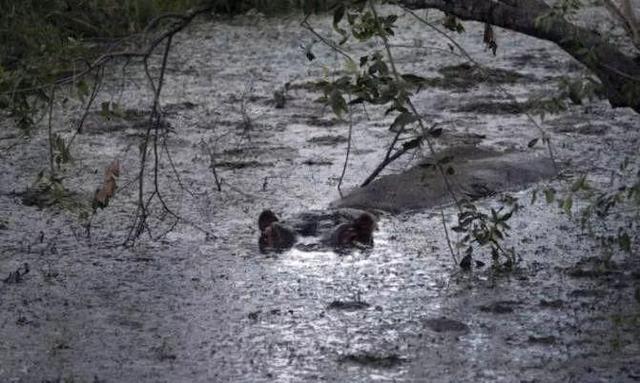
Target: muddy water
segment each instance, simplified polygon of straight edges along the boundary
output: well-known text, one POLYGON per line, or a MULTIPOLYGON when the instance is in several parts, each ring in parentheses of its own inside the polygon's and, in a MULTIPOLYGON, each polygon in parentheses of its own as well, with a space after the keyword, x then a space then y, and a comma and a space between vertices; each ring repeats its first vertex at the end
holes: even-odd
MULTIPOLYGON (((278 20, 244 17, 228 22, 203 20, 179 37, 171 56, 163 103, 172 132, 168 136, 160 180, 163 195, 170 208, 191 223, 174 226, 171 217, 152 216, 150 233, 129 250, 121 247, 135 208, 138 144, 145 124, 91 117, 73 149, 74 163, 66 170, 64 184, 87 201, 101 181, 103 169, 116 157, 122 162, 120 189, 109 207, 93 217, 91 238, 86 237, 75 212, 24 206, 15 192, 23 191, 47 165, 44 133, 8 152, 1 163, 0 208, 2 220, 0 270, 3 279, 26 262, 31 270, 20 282, 0 284, 0 382, 231 381, 352 381, 637 381, 640 377, 639 306, 633 295, 640 279, 638 257, 615 254, 610 267, 601 267, 602 251, 568 218, 540 201, 530 205, 532 187, 512 194, 523 204, 505 246, 517 248, 521 261, 516 272, 501 274, 482 269, 470 274, 458 273, 449 256, 437 209, 382 216, 374 249, 340 256, 330 252, 291 251, 275 256, 261 255, 257 248, 257 214, 265 206, 289 216, 306 210, 324 208, 339 196, 336 188, 344 157, 348 125, 338 120, 301 84, 341 69, 338 57, 319 45, 314 50, 319 60, 308 62, 299 46, 312 38, 298 26, 298 19, 278 20), (285 109, 275 109, 272 92, 290 81, 285 109), (203 140, 215 155, 222 191, 217 191, 203 140), (181 181, 167 163, 169 152, 181 181)), ((506 103, 510 102, 492 83, 482 82, 461 88, 439 83, 414 97, 422 114, 446 127, 439 148, 470 140, 495 150, 522 149, 539 134, 524 116, 494 108, 488 113, 464 106, 475 102, 506 103)), ((610 169, 638 149, 638 117, 628 110, 612 110, 602 101, 546 118, 558 159, 566 173, 588 172, 596 180, 607 179, 610 169)), ((480 26, 470 23, 460 42, 481 62, 523 75, 500 85, 521 100, 554 92, 558 75, 581 74, 579 67, 550 44, 501 31, 496 58, 483 51, 480 26)), ((362 181, 382 157, 391 138, 383 109, 354 110, 353 149, 343 186, 346 190, 362 181)), ((442 79, 442 68, 461 62, 434 49, 448 49, 446 43, 406 16, 399 19, 406 27, 392 42, 400 68, 442 79)), ((115 102, 132 111, 147 111, 151 99, 140 67, 129 66, 124 72, 115 67, 99 101, 115 102)), ((68 133, 80 109, 70 103, 57 108, 54 127, 68 133)), ((420 158, 408 156, 389 167, 389 172, 405 170, 420 158)), ((324 33, 329 33, 329 19, 313 19, 324 33)), ((499 196, 480 202, 486 207, 498 205, 499 196)), ((445 216, 453 224, 454 210, 444 209, 445 216)), ((560 180, 543 182, 562 189, 560 180)), ((546 152, 538 146, 530 150, 542 156, 546 152)))

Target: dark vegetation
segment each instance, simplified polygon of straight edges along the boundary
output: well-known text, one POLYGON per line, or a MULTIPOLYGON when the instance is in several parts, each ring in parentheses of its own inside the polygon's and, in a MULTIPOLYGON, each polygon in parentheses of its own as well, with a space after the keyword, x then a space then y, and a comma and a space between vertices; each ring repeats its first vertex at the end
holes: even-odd
MULTIPOLYGON (((255 8, 270 16, 292 11, 333 13, 333 28, 342 36, 342 41, 333 41, 319 34, 301 14, 302 23, 318 40, 344 57, 348 74, 332 81, 324 80, 315 84, 326 102, 339 118, 350 120, 350 107, 361 104, 382 106, 396 118, 391 127, 389 148, 377 169, 362 184, 370 182, 389 164, 406 153, 425 147, 437 161, 434 165, 445 181, 456 170, 449 165, 451 158, 438 156, 433 143, 443 134, 443 129, 419 116, 411 96, 426 86, 452 87, 461 90, 477 81, 489 81, 498 86, 518 79, 516 74, 481 66, 449 36, 451 50, 468 59, 467 63, 443 69, 440 78, 423 78, 420 73, 402 73, 398 71, 388 39, 395 34, 397 14, 380 14, 380 3, 396 4, 395 10, 412 15, 435 33, 443 34, 443 28, 464 33, 463 19, 485 22, 484 42, 494 55, 500 48, 491 27, 500 26, 554 42, 592 71, 594 78, 566 79, 562 97, 523 104, 512 100, 504 106, 504 113, 553 113, 568 103, 580 103, 599 95, 606 97, 613 107, 629 107, 640 113, 640 62, 607 38, 571 22, 569 17, 583 5, 577 0, 560 0, 552 7, 539 0, 514 1, 438 0, 363 1, 245 0, 133 0, 129 1, 95 0, 16 1, 0 0, 0 109, 14 121, 24 136, 28 138, 39 121, 49 116, 49 166, 39 174, 35 189, 26 194, 28 202, 37 200, 36 195, 45 195, 43 207, 62 202, 71 194, 63 187, 61 174, 72 159, 70 148, 75 138, 57 135, 50 123, 52 110, 56 104, 56 88, 63 86, 73 87, 86 106, 77 126, 76 134, 81 132, 83 123, 95 100, 108 64, 125 65, 133 61, 142 62, 155 95, 140 148, 141 164, 139 171, 137 214, 124 243, 130 244, 148 229, 151 201, 158 201, 163 211, 178 222, 183 219, 165 202, 157 181, 149 180, 145 164, 154 160, 153 175, 158 173, 157 155, 159 139, 165 129, 159 109, 159 101, 173 37, 198 17, 229 17, 255 8), (360 57, 353 57, 341 47, 347 39, 379 41, 383 46, 360 57), (432 25, 413 11, 429 8, 446 12, 442 25, 432 25), (160 70, 150 74, 148 61, 153 53, 163 54, 160 70)), ((450 242, 451 257, 464 268, 471 268, 474 249, 486 248, 499 268, 512 268, 517 259, 514 249, 504 249, 500 244, 510 229, 509 219, 518 209, 518 201, 508 201, 502 208, 481 212, 471 201, 457 200, 451 195, 459 213, 458 224, 451 229, 443 223, 445 236, 450 229, 464 233, 461 255, 450 242)), ((604 222, 609 212, 624 203, 637 210, 640 203, 640 175, 637 168, 638 158, 627 158, 621 162, 614 189, 599 190, 583 175, 572 180, 566 193, 547 188, 539 191, 549 203, 557 203, 564 212, 572 215, 574 197, 589 201, 580 212, 579 222, 587 228, 595 221, 604 222)), ((638 220, 630 227, 612 227, 592 232, 604 245, 631 252, 638 220)), ((116 192, 117 163, 106 169, 104 183, 96 191, 91 212, 106 208, 116 192)), ((622 12, 619 18, 632 46, 638 47, 638 24, 634 15, 622 12)), ((554 160, 553 146, 547 133, 530 117, 540 136, 529 143, 530 147, 543 143, 554 160)), ((102 115, 126 117, 123 106, 107 103, 100 106, 102 115)), ((312 45, 305 51, 309 61, 315 58, 312 45)), ((85 212, 82 216, 90 230, 90 215, 85 212)), ((217 166, 236 167, 253 164, 221 164, 217 166)), ((477 113, 488 108, 478 103, 477 113)))

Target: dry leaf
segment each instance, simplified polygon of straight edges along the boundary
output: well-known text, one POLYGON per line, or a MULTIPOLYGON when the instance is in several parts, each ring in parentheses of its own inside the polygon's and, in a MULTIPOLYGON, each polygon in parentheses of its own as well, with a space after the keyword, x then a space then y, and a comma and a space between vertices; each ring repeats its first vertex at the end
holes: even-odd
POLYGON ((94 210, 98 208, 104 208, 108 205, 109 201, 115 193, 117 186, 116 182, 119 176, 119 161, 116 159, 106 168, 105 173, 104 180, 101 188, 97 189, 94 197, 93 206, 94 210))
POLYGON ((494 56, 496 55, 497 47, 497 43, 496 43, 494 34, 493 29, 491 25, 487 23, 485 23, 484 35, 483 40, 487 48, 491 49, 494 56))

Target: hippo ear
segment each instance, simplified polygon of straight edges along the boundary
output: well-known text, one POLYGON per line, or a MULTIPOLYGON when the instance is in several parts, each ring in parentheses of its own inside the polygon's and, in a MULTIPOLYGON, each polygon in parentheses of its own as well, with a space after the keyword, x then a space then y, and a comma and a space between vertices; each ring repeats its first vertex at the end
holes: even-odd
POLYGON ((377 229, 377 224, 373 217, 369 214, 368 213, 364 213, 358 217, 355 222, 355 226, 357 227, 359 231, 371 232, 377 229))
POLYGON ((262 211, 258 219, 258 224, 260 231, 263 231, 274 222, 277 222, 278 220, 277 216, 272 211, 267 209, 262 211))

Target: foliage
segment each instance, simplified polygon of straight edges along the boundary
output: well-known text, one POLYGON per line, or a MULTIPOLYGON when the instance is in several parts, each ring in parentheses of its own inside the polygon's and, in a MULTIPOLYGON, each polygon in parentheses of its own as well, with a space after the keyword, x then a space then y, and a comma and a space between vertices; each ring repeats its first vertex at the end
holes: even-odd
MULTIPOLYGON (((640 163, 633 164, 639 159, 625 158, 610 181, 610 185, 615 185, 615 187, 607 186, 600 189, 584 175, 579 176, 575 179, 567 193, 561 196, 553 189, 547 187, 543 190, 547 204, 555 203, 566 214, 577 219, 583 230, 587 230, 591 237, 597 240, 608 255, 611 256, 616 248, 621 251, 629 253, 631 252, 635 235, 640 229, 638 219, 640 215, 640 163), (616 215, 621 212, 630 213, 635 219, 622 223, 615 219, 616 215), (576 209, 575 200, 585 201, 584 205, 576 209)), ((536 200, 537 192, 533 193, 532 203, 536 200)))
MULTIPOLYGON (((438 176, 444 178, 444 182, 448 185, 447 176, 455 173, 455 169, 449 165, 451 157, 438 158, 430 141, 442 135, 443 129, 434 126, 427 128, 426 123, 411 102, 411 97, 427 83, 426 79, 414 73, 402 73, 397 70, 387 39, 395 34, 394 30, 397 14, 379 15, 373 2, 358 0, 345 1, 333 11, 333 27, 342 37, 337 46, 324 41, 337 51, 351 38, 361 41, 377 39, 383 43, 384 49, 374 48, 354 61, 345 51, 340 51, 346 58, 345 64, 347 75, 331 80, 323 80, 318 84, 324 95, 322 100, 327 103, 338 117, 344 116, 350 106, 362 103, 385 107, 385 115, 396 115, 388 130, 396 135, 381 166, 410 149, 418 149, 425 141, 431 153, 438 159, 434 165, 439 171, 438 176), (395 143, 402 143, 396 149, 395 143)), ((489 248, 495 264, 499 265, 502 258, 506 258, 504 264, 510 267, 515 264, 515 252, 511 249, 506 251, 501 244, 504 240, 510 228, 507 222, 519 206, 515 202, 505 214, 504 207, 485 213, 470 201, 456 201, 459 210, 458 223, 452 230, 463 233, 461 244, 465 249, 466 255, 461 266, 469 262, 475 245, 489 248)), ((449 17, 446 21, 452 29, 463 32, 462 26, 456 28, 457 19, 449 17)), ((456 200, 450 187, 451 199, 456 200)))
MULTIPOLYGON (((438 134, 432 134, 434 129, 424 129, 424 123, 411 104, 411 96, 428 81, 415 73, 398 73, 386 39, 394 35, 394 23, 397 19, 397 15, 378 16, 373 2, 358 0, 345 1, 334 10, 333 27, 342 37, 338 44, 326 43, 346 57, 346 75, 336 79, 323 81, 319 84, 324 94, 323 100, 330 106, 336 115, 343 116, 351 105, 362 103, 385 106, 387 114, 395 114, 395 118, 389 129, 396 134, 387 157, 400 137, 419 146, 424 142, 438 137, 443 130, 438 128, 438 134), (340 48, 350 37, 362 42, 376 38, 383 43, 386 49, 374 49, 355 60, 340 48)), ((510 267, 516 263, 515 249, 505 249, 503 243, 510 229, 508 221, 518 209, 517 201, 508 201, 501 207, 485 212, 472 203, 459 201, 458 224, 452 229, 463 234, 459 245, 465 249, 465 258, 461 264, 469 264, 475 245, 489 249, 495 264, 510 267)), ((602 85, 592 77, 586 76, 576 79, 563 78, 560 82, 559 96, 530 101, 530 110, 543 116, 548 113, 556 113, 567 108, 565 98, 578 105, 602 96, 602 85)), ((613 191, 606 188, 597 192, 590 188, 592 204, 582 211, 581 225, 597 222, 600 226, 611 207, 640 200, 639 181, 633 181, 633 173, 621 176, 620 182, 632 183, 613 191)), ((632 233, 638 222, 633 222, 634 227, 605 229, 593 234, 602 244, 610 247, 615 243, 622 250, 629 251, 631 247, 632 233)), ((574 194, 588 190, 586 179, 582 178, 565 197, 559 198, 553 189, 543 191, 548 202, 558 202, 560 208, 569 215, 574 209, 574 194)), ((547 16, 537 22, 550 28, 554 18, 572 15, 581 7, 580 0, 563 0, 556 3, 547 16)), ((446 14, 444 24, 448 29, 462 33, 464 29, 455 17, 446 14)), ((448 167, 440 173, 443 177, 454 172, 454 168, 448 167)), ((535 146, 539 139, 529 142, 529 147, 535 146)), ((549 144, 548 137, 543 136, 543 142, 549 144)), ((439 161, 438 165, 443 169, 445 164, 439 161)))
POLYGON ((21 195, 23 204, 30 206, 36 206, 40 208, 55 206, 68 210, 80 212, 85 211, 87 207, 86 201, 79 195, 71 192, 65 188, 61 177, 47 175, 43 170, 38 175, 34 183, 25 191, 21 195))
MULTIPOLYGON (((211 6, 213 11, 229 14, 243 12, 254 8, 269 15, 301 9, 307 12, 319 12, 328 10, 338 0, 138 0, 55 0, 49 1, 27 0, 22 1, 0 0, 0 60, 0 108, 10 115, 24 134, 29 135, 36 122, 33 116, 49 101, 46 91, 53 82, 72 76, 79 72, 99 55, 132 36, 139 35, 153 18, 169 12, 181 13, 198 6, 211 6)), ((86 83, 77 81, 79 94, 86 90, 86 83)))
MULTIPOLYGON (((44 1, 28 0, 22 1, 0 0, 0 52, 0 109, 6 110, 24 133, 29 134, 35 123, 33 116, 49 101, 47 91, 53 82, 78 72, 89 62, 111 45, 126 36, 141 32, 150 20, 165 12, 180 11, 199 4, 202 0, 129 0, 125 1, 107 0, 62 0, 44 1)), ((85 82, 77 82, 79 94, 88 89, 85 82)))
POLYGON ((508 269, 512 268, 516 262, 515 249, 504 249, 502 243, 508 235, 508 231, 512 229, 507 222, 518 209, 519 206, 514 200, 510 209, 503 213, 505 205, 497 209, 490 208, 490 215, 482 211, 475 205, 469 202, 462 203, 462 210, 458 215, 458 225, 452 228, 452 230, 463 234, 463 238, 459 241, 459 246, 464 248, 465 257, 462 263, 463 265, 466 259, 470 259, 473 253, 473 245, 474 243, 481 247, 488 247, 490 251, 495 267, 500 265, 501 257, 504 258, 503 266, 508 269))

